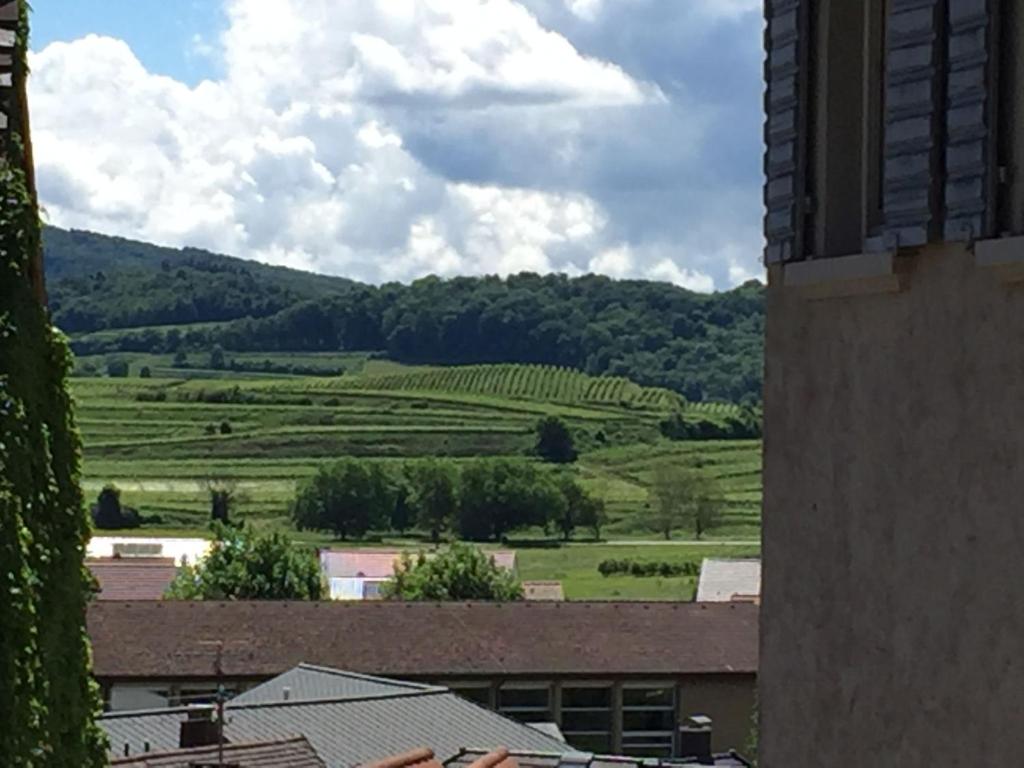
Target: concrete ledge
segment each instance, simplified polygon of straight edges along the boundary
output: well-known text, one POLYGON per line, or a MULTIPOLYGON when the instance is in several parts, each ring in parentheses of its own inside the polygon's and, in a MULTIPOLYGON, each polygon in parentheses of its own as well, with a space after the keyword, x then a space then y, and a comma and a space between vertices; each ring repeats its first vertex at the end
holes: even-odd
POLYGON ((785 265, 782 284, 787 288, 798 290, 808 299, 820 299, 883 293, 899 292, 905 288, 907 276, 893 250, 840 257, 815 259, 799 262, 792 262, 785 265))
POLYGON ((1024 281, 1024 237, 1009 237, 979 241, 975 243, 975 262, 977 267, 992 270, 1002 280, 1009 282, 1024 281))

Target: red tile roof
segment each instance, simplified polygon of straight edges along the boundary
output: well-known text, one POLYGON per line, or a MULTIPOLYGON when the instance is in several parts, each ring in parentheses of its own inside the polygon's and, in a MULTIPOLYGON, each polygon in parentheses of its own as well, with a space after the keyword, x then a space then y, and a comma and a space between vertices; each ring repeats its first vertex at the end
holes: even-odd
MULTIPOLYGON (((223 752, 225 764, 242 768, 326 768, 325 764, 316 753, 304 736, 272 741, 239 744, 225 744, 223 752)), ((191 768, 196 765, 216 763, 218 755, 217 745, 187 749, 183 749, 112 759, 111 768, 191 768)))
POLYGON ((129 558, 98 558, 86 560, 86 564, 98 582, 100 589, 97 600, 161 600, 178 572, 173 558, 129 558))
MULTIPOLYGON (((408 554, 415 560, 418 553, 408 550, 326 549, 320 551, 321 564, 328 578, 350 578, 389 579, 393 576, 395 567, 400 564, 403 554, 408 554)), ((516 553, 512 551, 487 551, 497 566, 512 570, 516 569, 516 553)), ((427 557, 431 556, 431 552, 426 552, 427 557)))
POLYGON ((494 603, 300 602, 147 601, 143 602, 95 602, 89 607, 88 618, 96 676, 105 679, 208 677, 213 659, 205 641, 222 640, 225 675, 257 678, 271 677, 304 662, 357 672, 394 677, 435 678, 453 675, 609 674, 628 675, 666 675, 756 672, 758 659, 758 606, 740 603, 542 602, 494 603), (444 638, 444 642, 428 641, 424 638, 444 638))

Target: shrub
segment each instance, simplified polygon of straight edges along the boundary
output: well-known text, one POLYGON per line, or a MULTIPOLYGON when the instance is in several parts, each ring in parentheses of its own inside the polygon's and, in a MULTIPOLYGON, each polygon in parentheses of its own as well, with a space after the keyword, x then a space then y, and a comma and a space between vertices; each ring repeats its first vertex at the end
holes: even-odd
POLYGON ((141 378, 147 379, 151 378, 151 369, 147 366, 142 366, 139 372, 140 379, 141 378))
POLYGON ((676 577, 680 576, 695 577, 700 575, 700 565, 693 561, 672 562, 668 561, 640 561, 629 559, 607 559, 600 562, 597 568, 600 574, 605 577, 617 574, 628 575, 639 578, 660 577, 676 577))

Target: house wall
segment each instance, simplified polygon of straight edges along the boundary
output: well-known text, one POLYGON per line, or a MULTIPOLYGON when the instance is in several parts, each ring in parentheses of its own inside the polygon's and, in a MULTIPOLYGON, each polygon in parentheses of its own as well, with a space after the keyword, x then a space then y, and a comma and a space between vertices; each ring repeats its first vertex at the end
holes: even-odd
MULTIPOLYGON (((1024 545, 1024 394, 1024 283, 1004 282, 998 270, 980 268, 965 245, 930 246, 907 258, 908 284, 902 292, 809 300, 803 291, 783 285, 782 266, 769 270, 766 344, 763 560, 760 691, 762 765, 767 768, 860 767, 865 765, 950 766, 1018 764, 1024 751, 1024 655, 1024 583, 1019 564, 1024 545)), ((1024 258, 1020 245, 1009 255, 1024 258)))

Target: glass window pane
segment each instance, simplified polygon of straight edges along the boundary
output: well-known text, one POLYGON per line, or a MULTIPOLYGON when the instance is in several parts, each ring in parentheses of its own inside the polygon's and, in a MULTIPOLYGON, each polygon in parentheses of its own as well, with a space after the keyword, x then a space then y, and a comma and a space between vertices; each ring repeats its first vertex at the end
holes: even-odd
POLYGON ((624 711, 623 716, 623 731, 638 731, 642 732, 661 731, 675 732, 675 715, 673 711, 668 710, 654 711, 624 711))
POLYGON ((581 751, 607 755, 611 753, 611 737, 607 734, 600 735, 594 734, 580 735, 566 734, 567 741, 573 748, 581 751))
POLYGON ((502 710, 501 712, 504 716, 522 723, 549 723, 554 722, 553 714, 549 711, 543 710, 502 710))
POLYGON ((456 687, 450 689, 462 698, 472 701, 485 707, 491 707, 490 696, 490 688, 475 686, 462 688, 456 687))
POLYGON ((623 707, 673 706, 674 706, 674 690, 671 686, 664 687, 640 688, 623 688, 623 707))
POLYGON ((575 688, 563 687, 562 692, 562 708, 611 708, 611 689, 607 687, 579 687, 575 688))
POLYGON ((549 690, 547 686, 540 688, 502 688, 499 692, 499 708, 503 709, 509 707, 522 707, 549 708, 549 690))
POLYGON ((609 710, 587 711, 568 711, 563 709, 562 714, 562 732, 587 731, 611 731, 611 714, 609 710))

